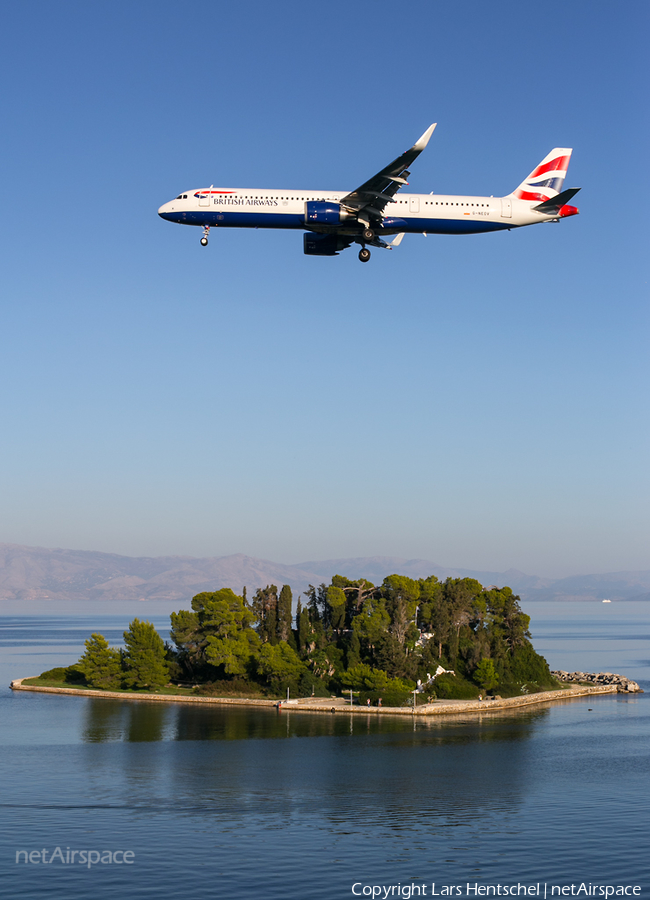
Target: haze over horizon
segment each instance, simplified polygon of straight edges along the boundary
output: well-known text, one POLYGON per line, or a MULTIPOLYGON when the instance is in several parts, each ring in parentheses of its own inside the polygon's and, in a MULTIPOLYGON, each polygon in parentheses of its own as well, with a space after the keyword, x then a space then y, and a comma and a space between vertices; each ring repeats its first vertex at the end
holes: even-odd
POLYGON ((309 566, 318 566, 324 563, 334 563, 338 561, 346 563, 356 560, 394 560, 398 563, 423 563, 430 562, 435 568, 461 571, 490 572, 505 574, 511 572, 534 578, 553 580, 593 574, 612 574, 619 571, 650 571, 647 567, 625 570, 615 570, 602 568, 582 571, 567 572, 560 575, 539 571, 526 571, 514 565, 508 565, 504 567, 488 566, 476 566, 467 561, 455 562, 441 561, 434 553, 425 556, 409 555, 403 556, 396 553, 352 555, 337 557, 321 556, 309 559, 273 559, 239 551, 228 553, 210 553, 203 555, 196 553, 159 553, 149 554, 121 553, 117 551, 100 549, 96 547, 45 547, 34 545, 21 545, 14 542, 0 542, 0 552, 6 548, 13 547, 27 550, 73 553, 91 553, 113 555, 133 559, 225 560, 239 557, 282 566, 308 569, 309 566))
POLYGON ((5 613, 60 613, 68 611, 114 611, 118 605, 133 611, 140 602, 149 602, 149 609, 170 611, 174 606, 187 606, 194 595, 229 587, 239 594, 245 585, 250 597, 259 588, 272 584, 291 586, 294 601, 312 585, 327 584, 337 574, 356 580, 361 578, 379 586, 388 575, 399 574, 416 580, 434 576, 441 581, 469 577, 485 585, 508 586, 525 601, 601 601, 605 598, 617 601, 641 601, 650 599, 650 569, 643 571, 577 575, 562 579, 546 578, 512 569, 503 572, 444 566, 430 560, 380 556, 312 561, 289 565, 239 554, 222 557, 199 558, 187 556, 133 557, 89 551, 38 548, 0 543, 0 605, 5 613))
POLYGON ((403 22, 389 2, 322 8, 299 3, 186 6, 177 2, 89 4, 73 0, 62 6, 29 0, 5 7, 7 42, 0 65, 8 89, 0 100, 5 137, 0 155, 11 212, 0 220, 4 256, 0 418, 0 541, 39 547, 68 547, 133 556, 248 556, 300 562, 381 555, 558 578, 584 573, 650 569, 648 389, 650 378, 645 196, 648 178, 647 35, 650 6, 588 0, 535 6, 516 2, 412 3, 403 22), (208 249, 199 246, 200 230, 162 222, 156 209, 183 189, 208 185, 352 190, 395 158, 435 120, 439 126, 409 175, 411 190, 503 195, 511 191, 554 146, 574 148, 565 187, 579 187, 580 215, 558 224, 469 237, 407 236, 395 251, 376 251, 365 266, 352 250, 330 259, 304 257, 300 232, 213 230, 208 249), (179 64, 178 52, 198 54, 205 39, 206 64, 179 64), (317 46, 323 48, 316 70, 301 63, 317 46))

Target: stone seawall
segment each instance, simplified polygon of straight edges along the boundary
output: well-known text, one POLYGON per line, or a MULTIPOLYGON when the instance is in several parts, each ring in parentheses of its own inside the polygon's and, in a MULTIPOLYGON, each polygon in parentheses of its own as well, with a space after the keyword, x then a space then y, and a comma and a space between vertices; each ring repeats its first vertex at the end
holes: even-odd
POLYGON ((13 680, 10 686, 12 690, 59 694, 117 700, 203 704, 224 706, 275 707, 281 710, 330 713, 350 713, 360 715, 414 715, 428 717, 464 713, 488 713, 544 703, 563 701, 585 696, 616 693, 619 688, 614 684, 605 684, 590 686, 578 686, 503 699, 489 700, 439 700, 417 707, 414 712, 413 707, 381 707, 353 706, 344 698, 312 698, 284 701, 171 695, 148 693, 115 692, 87 689, 49 687, 23 684, 26 678, 13 680))
POLYGON ((98 690, 86 688, 50 687, 35 685, 26 685, 22 682, 38 676, 32 676, 14 680, 10 684, 11 690, 17 690, 60 694, 91 697, 106 699, 131 700, 142 700, 158 702, 165 702, 216 703, 222 704, 275 707, 279 701, 236 698, 221 698, 136 692, 98 690))
POLYGON ((570 673, 563 670, 551 671, 551 673, 558 681, 569 683, 587 683, 595 685, 615 685, 618 691, 622 692, 643 693, 637 682, 631 680, 621 675, 608 672, 594 673, 574 672, 570 673))

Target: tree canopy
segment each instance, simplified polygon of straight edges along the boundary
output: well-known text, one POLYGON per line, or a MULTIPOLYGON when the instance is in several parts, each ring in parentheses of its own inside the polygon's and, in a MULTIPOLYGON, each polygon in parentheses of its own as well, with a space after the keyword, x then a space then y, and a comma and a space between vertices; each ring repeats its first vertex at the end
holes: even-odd
POLYGON ((79 661, 77 667, 83 674, 88 685, 94 688, 105 690, 113 690, 121 688, 122 676, 122 670, 121 659, 119 651, 109 647, 107 640, 101 634, 93 633, 90 638, 85 641, 85 652, 79 661))
POLYGON ((420 684, 428 687, 429 694, 475 696, 480 689, 516 692, 525 679, 544 686, 552 682, 545 660, 536 654, 530 642, 529 617, 522 612, 519 599, 509 587, 485 588, 475 579, 459 578, 441 582, 434 576, 418 580, 394 573, 377 586, 364 579, 353 580, 336 574, 329 584, 310 585, 296 607, 295 623, 291 615, 291 589, 287 584, 279 591, 275 584, 258 589, 250 602, 227 589, 197 595, 192 601, 192 612, 172 613, 172 636, 177 648, 177 658, 190 679, 217 682, 240 676, 274 690, 337 692, 347 687, 373 697, 383 692, 403 696, 420 684), (441 667, 452 671, 438 681, 431 675, 441 667))
POLYGON ((166 651, 164 643, 152 623, 135 618, 124 633, 125 651, 123 658, 124 680, 125 685, 130 688, 153 690, 163 687, 169 681, 169 671, 166 660, 166 651))
POLYGON ((169 667, 167 661, 167 648, 151 622, 141 621, 136 618, 130 624, 124 635, 125 649, 110 648, 107 641, 101 634, 94 633, 85 642, 85 651, 76 666, 70 666, 66 671, 66 681, 78 681, 78 673, 89 687, 107 690, 117 690, 125 687, 134 689, 158 690, 169 682, 169 667))
POLYGON ((485 587, 471 578, 449 578, 442 583, 434 575, 420 580, 393 573, 379 585, 335 575, 329 584, 311 585, 296 605, 295 620, 292 614, 292 592, 289 585, 260 587, 250 601, 229 588, 196 594, 189 609, 171 613, 171 645, 165 645, 152 624, 135 618, 124 635, 125 650, 112 649, 101 635, 93 634, 86 642, 86 651, 69 677, 84 677, 88 685, 108 689, 118 686, 156 691, 171 680, 210 691, 236 684, 238 690, 282 694, 327 696, 347 689, 357 693, 359 701, 398 705, 413 701, 412 692, 423 692, 429 697, 473 697, 481 690, 510 695, 537 690, 554 684, 545 659, 536 653, 530 640, 530 617, 521 610, 520 600, 509 587, 485 587))

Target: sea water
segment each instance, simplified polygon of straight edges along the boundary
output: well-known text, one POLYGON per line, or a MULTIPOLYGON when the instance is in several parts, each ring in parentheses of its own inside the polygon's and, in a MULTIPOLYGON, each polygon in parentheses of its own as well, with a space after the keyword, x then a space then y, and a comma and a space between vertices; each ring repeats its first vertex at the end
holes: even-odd
MULTIPOLYGON (((648 840, 650 817, 650 694, 588 697, 514 712, 445 719, 307 713, 107 700, 9 691, 9 680, 77 660, 91 631, 100 631, 118 645, 128 618, 91 615, 84 617, 0 617, 0 896, 10 898, 237 898, 308 898, 480 896, 509 892, 534 896, 590 896, 610 886, 647 899, 650 888, 648 840)), ((533 643, 554 668, 620 672, 650 690, 650 603, 522 604, 532 618, 533 643)), ((154 623, 166 638, 169 620, 155 618, 154 623)))

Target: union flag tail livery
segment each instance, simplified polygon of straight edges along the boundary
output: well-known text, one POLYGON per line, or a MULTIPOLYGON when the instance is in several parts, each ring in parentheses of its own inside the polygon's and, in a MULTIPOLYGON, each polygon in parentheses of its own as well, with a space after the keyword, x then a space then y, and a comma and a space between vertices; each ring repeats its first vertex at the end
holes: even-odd
POLYGON ((510 196, 522 200, 529 201, 544 202, 558 195, 561 191, 567 172, 572 152, 572 148, 556 148, 551 151, 510 196))
POLYGON ((510 230, 542 222, 558 222, 578 213, 578 208, 568 205, 580 188, 562 189, 572 150, 559 147, 551 151, 515 191, 503 197, 407 193, 401 189, 408 185, 409 168, 427 145, 435 128, 433 123, 411 148, 353 191, 236 188, 216 187, 189 189, 158 208, 159 216, 167 221, 203 228, 201 244, 207 247, 210 228, 271 228, 303 231, 304 254, 315 256, 334 256, 354 244, 360 245, 359 259, 366 263, 371 257, 369 246, 394 250, 409 233, 461 235, 510 230))

